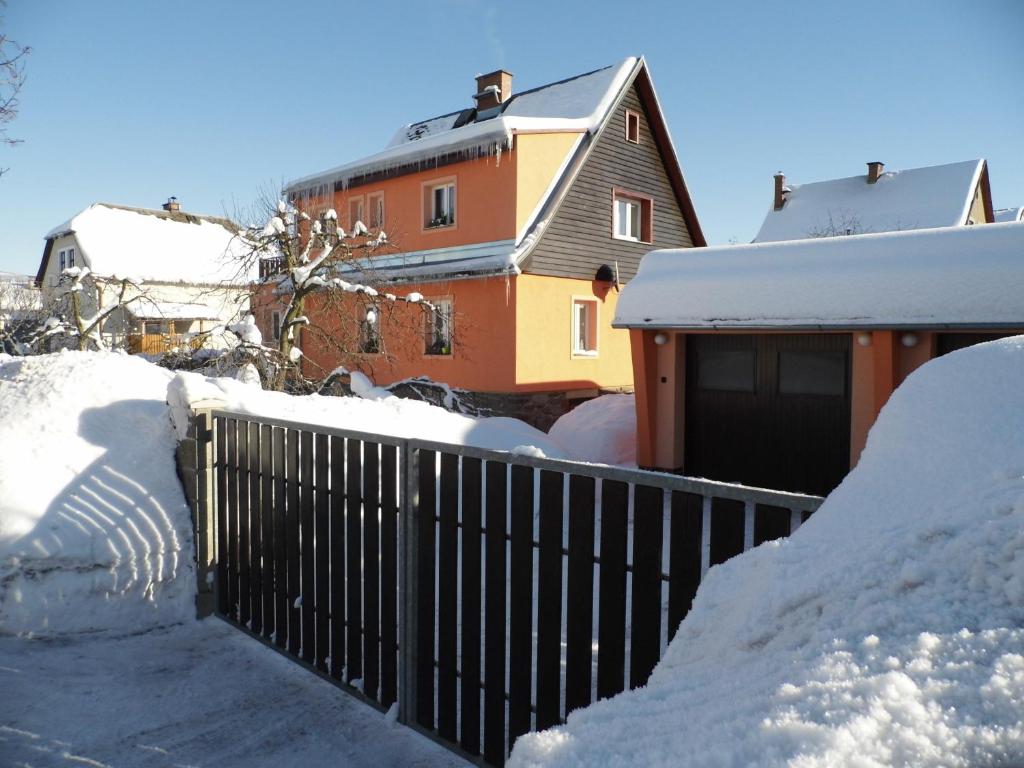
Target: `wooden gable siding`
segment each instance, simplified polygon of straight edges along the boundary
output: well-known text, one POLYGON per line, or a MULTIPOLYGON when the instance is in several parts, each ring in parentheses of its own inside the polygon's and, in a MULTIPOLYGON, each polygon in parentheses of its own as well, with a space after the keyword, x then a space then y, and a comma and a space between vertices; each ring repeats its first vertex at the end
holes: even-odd
POLYGON ((525 265, 524 271, 533 274, 592 279, 600 266, 618 261, 620 278, 624 282, 634 277, 642 256, 654 248, 693 247, 692 239, 665 169, 663 158, 651 131, 647 114, 633 85, 616 106, 607 126, 525 265), (653 197, 653 243, 623 241, 612 237, 612 188, 653 197), (625 138, 625 112, 627 108, 640 114, 640 144, 628 143, 625 138))

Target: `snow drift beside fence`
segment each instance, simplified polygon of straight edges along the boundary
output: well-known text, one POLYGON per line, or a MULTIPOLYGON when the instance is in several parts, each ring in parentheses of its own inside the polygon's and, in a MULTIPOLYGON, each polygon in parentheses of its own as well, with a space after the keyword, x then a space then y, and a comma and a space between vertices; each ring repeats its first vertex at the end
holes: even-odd
POLYGON ((1024 336, 965 349, 926 364, 897 389, 872 430, 858 466, 809 521, 789 540, 766 544, 709 571, 692 609, 646 688, 620 695, 573 714, 567 725, 519 739, 510 764, 520 766, 640 765, 646 766, 845 765, 1019 765, 1024 763, 1024 416, 1024 336))

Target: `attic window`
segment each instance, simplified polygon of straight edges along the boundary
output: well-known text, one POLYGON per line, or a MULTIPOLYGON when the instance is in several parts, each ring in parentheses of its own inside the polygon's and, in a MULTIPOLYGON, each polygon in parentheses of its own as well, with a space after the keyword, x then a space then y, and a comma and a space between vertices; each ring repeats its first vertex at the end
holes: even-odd
POLYGON ((627 108, 625 114, 625 138, 627 142, 639 144, 640 120, 639 114, 627 108))

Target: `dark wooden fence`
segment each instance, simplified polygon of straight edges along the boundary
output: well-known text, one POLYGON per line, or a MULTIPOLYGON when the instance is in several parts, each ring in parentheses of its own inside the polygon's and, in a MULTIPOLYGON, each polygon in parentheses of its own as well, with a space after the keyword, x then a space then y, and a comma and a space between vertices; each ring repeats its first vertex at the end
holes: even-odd
POLYGON ((574 709, 645 683, 687 612, 705 570, 761 542, 788 535, 819 506, 822 499, 657 473, 572 463, 416 440, 404 440, 214 411, 213 416, 217 610, 220 615, 381 709, 400 702, 399 719, 471 758, 501 766, 518 735, 558 724, 574 709))

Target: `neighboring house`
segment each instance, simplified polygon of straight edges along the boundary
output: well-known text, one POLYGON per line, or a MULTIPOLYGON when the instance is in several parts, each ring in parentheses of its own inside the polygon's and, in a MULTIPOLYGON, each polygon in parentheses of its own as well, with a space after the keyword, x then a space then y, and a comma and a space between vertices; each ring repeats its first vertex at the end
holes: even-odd
MULTIPOLYGON (((237 318, 247 307, 253 270, 242 268, 246 249, 237 236, 238 227, 227 219, 183 212, 175 198, 171 198, 160 211, 101 203, 94 204, 48 233, 36 281, 47 303, 61 296, 60 279, 64 269, 88 267, 93 275, 103 278, 129 278, 141 287, 128 296, 135 299, 113 313, 103 326, 102 335, 108 344, 154 355, 178 347, 194 347, 203 340, 197 335, 237 318)), ((83 315, 89 315, 117 300, 117 286, 102 287, 93 281, 91 295, 84 298, 83 315)))
POLYGON ((972 160, 950 164, 886 172, 882 162, 868 162, 868 174, 798 185, 788 185, 784 175, 776 173, 773 205, 753 242, 765 242, 990 223, 994 220, 986 160, 972 160))
POLYGON ((26 342, 43 319, 41 293, 35 286, 31 276, 0 272, 0 352, 13 352, 15 345, 26 342))
MULTIPOLYGON (((566 399, 592 397, 602 390, 630 389, 632 380, 628 335, 611 327, 619 289, 632 278, 643 255, 653 246, 683 248, 705 244, 645 61, 633 57, 613 66, 513 95, 511 73, 500 71, 476 77, 476 105, 402 127, 382 153, 289 183, 284 192, 299 207, 316 217, 332 207, 347 232, 360 220, 373 230, 384 229, 393 248, 367 265, 374 283, 395 284, 395 293, 421 292, 436 309, 419 323, 414 344, 397 343, 403 331, 361 305, 347 321, 359 325, 364 353, 356 363, 382 383, 422 375, 473 391, 501 394, 494 402, 528 401, 534 409, 550 394, 549 416, 532 415, 535 422, 547 423, 567 406, 566 399)), ((305 358, 327 372, 339 363, 325 350, 303 343, 305 358)), ((275 308, 268 299, 257 313, 265 337, 274 338, 275 308)))
POLYGON ((980 341, 1024 332, 1024 222, 698 249, 659 251, 647 254, 635 279, 622 293, 614 326, 630 330, 634 360, 639 465, 753 485, 821 495, 833 489, 856 462, 879 410, 902 380, 928 359, 980 341))
POLYGON ((1017 222, 1024 221, 1024 207, 997 209, 994 212, 994 222, 998 223, 1017 222))

